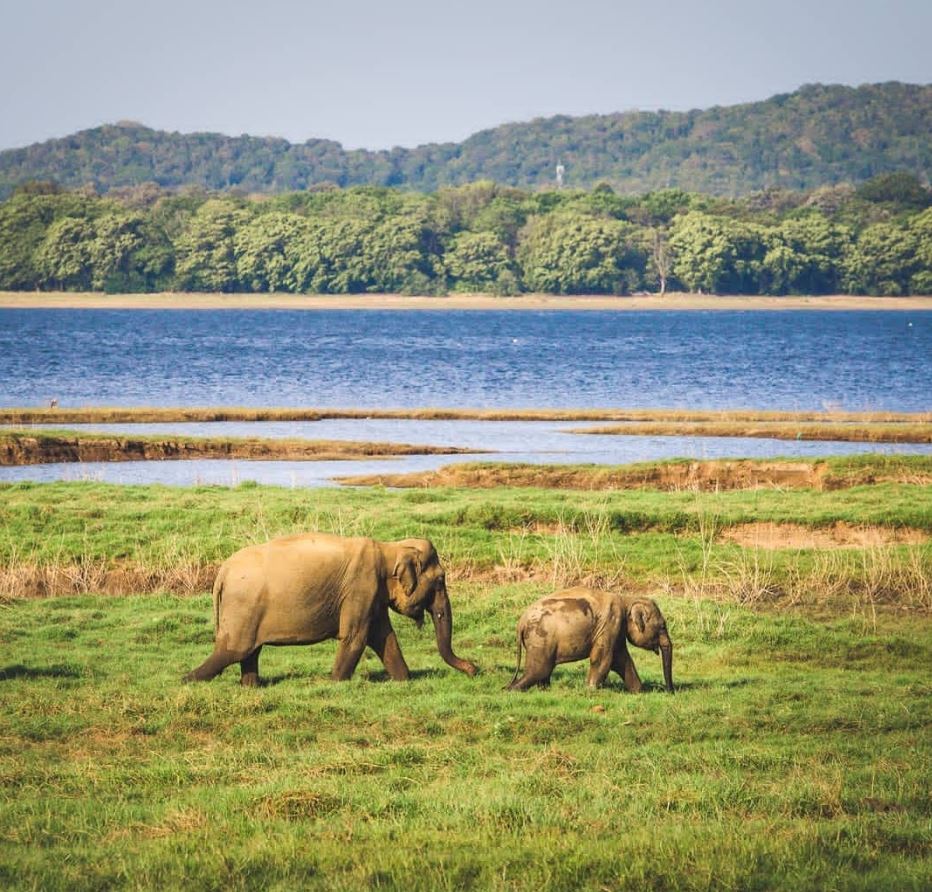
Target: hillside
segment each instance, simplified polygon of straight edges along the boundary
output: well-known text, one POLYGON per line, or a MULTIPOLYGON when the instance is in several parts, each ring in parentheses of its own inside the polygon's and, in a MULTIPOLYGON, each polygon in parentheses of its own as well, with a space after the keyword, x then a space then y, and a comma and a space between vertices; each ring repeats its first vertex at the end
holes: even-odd
POLYGON ((0 152, 0 198, 8 195, 17 184, 32 180, 53 180, 66 188, 92 184, 100 191, 152 181, 164 187, 196 185, 215 190, 239 189, 248 192, 279 192, 304 189, 316 183, 387 185, 426 191, 485 178, 507 185, 534 187, 552 184, 557 161, 565 165, 567 186, 589 187, 603 180, 624 194, 668 187, 732 196, 775 186, 800 190, 840 182, 858 183, 885 171, 907 170, 928 181, 932 172, 932 86, 892 82, 858 87, 811 85, 757 103, 682 112, 631 112, 580 117, 560 116, 482 130, 464 141, 382 151, 344 150, 338 142, 312 139, 297 145, 282 139, 202 133, 184 134, 153 130, 133 122, 100 126, 67 137, 0 152))

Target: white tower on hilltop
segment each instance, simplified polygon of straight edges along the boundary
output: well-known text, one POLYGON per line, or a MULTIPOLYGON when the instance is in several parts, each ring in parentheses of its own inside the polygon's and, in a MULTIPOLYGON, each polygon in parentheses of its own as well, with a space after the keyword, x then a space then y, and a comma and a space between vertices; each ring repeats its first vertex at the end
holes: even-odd
POLYGON ((556 185, 558 189, 563 187, 564 174, 565 170, 563 163, 557 163, 555 171, 556 171, 556 185))

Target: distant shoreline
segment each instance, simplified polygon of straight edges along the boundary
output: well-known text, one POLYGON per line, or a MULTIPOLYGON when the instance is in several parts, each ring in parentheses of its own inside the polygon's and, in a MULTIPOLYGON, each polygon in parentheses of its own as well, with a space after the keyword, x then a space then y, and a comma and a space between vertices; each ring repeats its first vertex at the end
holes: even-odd
POLYGON ((822 296, 719 296, 677 293, 664 296, 654 295, 625 297, 605 296, 562 296, 535 294, 506 297, 477 294, 456 294, 448 296, 408 296, 393 294, 333 295, 164 293, 152 294, 122 294, 39 292, 0 292, 0 309, 126 309, 221 310, 225 309, 324 310, 541 310, 653 311, 790 310, 832 311, 847 310, 932 310, 932 296, 880 297, 838 295, 822 296))

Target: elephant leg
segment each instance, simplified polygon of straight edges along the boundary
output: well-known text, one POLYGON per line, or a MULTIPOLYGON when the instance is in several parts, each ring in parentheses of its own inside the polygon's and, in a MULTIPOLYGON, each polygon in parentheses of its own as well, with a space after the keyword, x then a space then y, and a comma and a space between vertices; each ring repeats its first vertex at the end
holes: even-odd
POLYGON ((529 651, 527 658, 524 674, 518 679, 508 685, 507 690, 525 691, 534 686, 548 687, 555 664, 555 660, 535 655, 529 651))
POLYGON ((380 620, 371 627, 367 641, 368 644, 380 658, 390 678, 397 681, 405 681, 409 679, 409 670, 403 656, 394 630, 386 614, 384 620, 380 620))
POLYGON ((624 641, 616 650, 613 661, 612 668, 622 678, 626 688, 629 692, 638 693, 642 691, 642 683, 637 672, 633 659, 632 659, 624 641))
POLYGON ((613 655, 612 651, 602 646, 597 645, 592 651, 590 655, 590 665, 587 676, 587 686, 591 688, 598 688, 603 684, 611 668, 613 655))
POLYGON ((241 674, 241 685, 246 686, 254 687, 259 685, 259 677, 258 668, 259 654, 261 650, 261 646, 241 661, 240 660, 241 674))
POLYGON ((355 632, 341 639, 338 645, 333 669, 331 675, 332 680, 339 681, 349 680, 352 676, 366 646, 366 634, 364 630, 362 633, 355 632))
POLYGON ((228 666, 242 659, 243 655, 223 649, 215 649, 214 652, 198 667, 182 678, 186 682, 210 680, 218 675, 228 666))

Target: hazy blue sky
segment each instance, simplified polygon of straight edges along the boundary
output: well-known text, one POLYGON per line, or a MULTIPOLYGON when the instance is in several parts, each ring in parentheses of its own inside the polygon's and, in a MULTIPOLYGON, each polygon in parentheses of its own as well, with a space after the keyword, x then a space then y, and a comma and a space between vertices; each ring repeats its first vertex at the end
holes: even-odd
POLYGON ((474 0, 449 4, 438 0, 260 0, 0 0, 0 148, 18 146, 120 119, 134 119, 160 129, 282 136, 294 141, 326 136, 351 147, 381 148, 460 139, 484 127, 540 116, 661 108, 681 109, 756 100, 812 82, 856 84, 889 80, 932 82, 932 3, 927 0, 767 0, 670 0, 644 3, 627 0, 569 0, 559 6, 539 0, 474 0))

